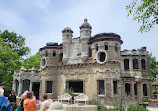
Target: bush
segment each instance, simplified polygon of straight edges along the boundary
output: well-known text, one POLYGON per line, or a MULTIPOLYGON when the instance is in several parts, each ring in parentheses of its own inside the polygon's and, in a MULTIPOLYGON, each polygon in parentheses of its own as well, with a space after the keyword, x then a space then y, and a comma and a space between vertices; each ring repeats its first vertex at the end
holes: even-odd
POLYGON ((72 89, 70 88, 71 89, 67 89, 66 88, 65 93, 71 94, 69 95, 73 96, 73 92, 74 93, 72 89))
POLYGON ((97 106, 97 111, 108 111, 105 105, 101 103, 101 101, 97 98, 94 97, 92 101, 93 104, 97 106))
POLYGON ((127 111, 150 111, 146 109, 142 106, 137 105, 139 104, 132 104, 134 105, 129 105, 127 111))

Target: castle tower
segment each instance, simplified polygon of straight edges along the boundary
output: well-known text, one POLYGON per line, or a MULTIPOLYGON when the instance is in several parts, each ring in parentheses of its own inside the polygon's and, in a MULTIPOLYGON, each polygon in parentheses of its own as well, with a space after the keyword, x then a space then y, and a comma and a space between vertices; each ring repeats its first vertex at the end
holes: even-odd
POLYGON ((63 60, 68 60, 69 56, 70 58, 70 53, 72 40, 73 34, 72 36, 73 32, 71 29, 72 28, 67 27, 63 29, 65 30, 62 31, 63 43, 62 41, 63 45, 63 60))
POLYGON ((82 45, 82 52, 81 50, 82 55, 82 59, 83 61, 87 59, 86 58, 88 57, 88 45, 89 39, 91 36, 91 30, 92 28, 88 22, 87 18, 86 20, 85 18, 84 21, 82 25, 80 27, 80 38, 82 45))

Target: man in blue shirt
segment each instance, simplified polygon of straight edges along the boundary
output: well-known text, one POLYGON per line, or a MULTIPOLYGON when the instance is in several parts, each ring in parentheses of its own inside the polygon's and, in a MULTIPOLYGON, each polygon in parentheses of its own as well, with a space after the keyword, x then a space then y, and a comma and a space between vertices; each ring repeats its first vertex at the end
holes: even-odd
POLYGON ((9 108, 10 111, 12 111, 12 107, 10 105, 9 101, 8 100, 4 95, 4 89, 2 89, 6 86, 5 85, 3 82, 0 86, 0 111, 3 109, 1 108, 6 108, 4 109, 9 108), (9 105, 10 107, 8 107, 9 105))

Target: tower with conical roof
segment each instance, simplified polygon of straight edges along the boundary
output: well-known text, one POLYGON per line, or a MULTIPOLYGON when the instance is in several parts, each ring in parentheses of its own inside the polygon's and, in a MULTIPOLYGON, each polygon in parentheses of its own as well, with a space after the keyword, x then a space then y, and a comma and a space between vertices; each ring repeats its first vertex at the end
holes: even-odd
POLYGON ((63 46, 63 60, 68 60, 70 56, 71 44, 72 42, 73 32, 70 27, 67 27, 63 29, 62 33, 63 41, 62 40, 63 46))
POLYGON ((89 39, 91 36, 91 30, 92 28, 90 24, 89 24, 87 19, 85 17, 83 24, 79 27, 80 29, 80 38, 82 45, 82 52, 81 50, 82 56, 82 60, 85 61, 88 56, 88 45, 89 39))

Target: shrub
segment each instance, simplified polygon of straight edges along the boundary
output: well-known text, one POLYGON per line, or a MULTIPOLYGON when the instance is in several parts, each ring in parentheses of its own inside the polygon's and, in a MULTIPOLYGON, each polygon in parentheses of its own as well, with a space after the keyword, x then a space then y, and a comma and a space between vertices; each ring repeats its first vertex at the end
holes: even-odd
POLYGON ((98 111, 107 111, 107 109, 105 105, 100 102, 102 101, 97 100, 96 103, 98 111))
POLYGON ((127 111, 150 111, 144 108, 144 107, 137 104, 132 104, 134 105, 129 105, 127 111))
POLYGON ((71 88, 70 89, 66 89, 65 92, 66 93, 70 94, 72 96, 74 92, 73 91, 71 88))

